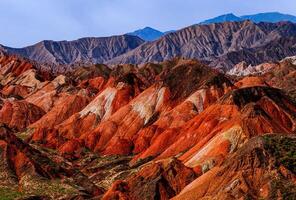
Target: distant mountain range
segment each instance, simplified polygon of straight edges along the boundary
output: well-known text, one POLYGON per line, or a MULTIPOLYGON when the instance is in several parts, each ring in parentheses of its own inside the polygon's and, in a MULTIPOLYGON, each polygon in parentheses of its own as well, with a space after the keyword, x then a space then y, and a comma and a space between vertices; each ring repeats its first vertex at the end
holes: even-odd
POLYGON ((20 48, 12 48, 0 45, 0 49, 11 54, 16 54, 36 61, 41 63, 56 64, 100 63, 116 64, 123 63, 130 63, 159 62, 176 57, 194 58, 202 60, 209 63, 213 66, 220 68, 228 68, 243 60, 252 64, 258 64, 265 61, 281 59, 287 56, 291 56, 296 54, 295 40, 296 36, 296 24, 291 23, 296 21, 296 17, 279 13, 264 13, 260 14, 238 17, 233 14, 226 14, 177 31, 161 32, 149 27, 134 32, 119 36, 103 37, 99 38, 93 37, 80 39, 72 41, 43 41, 31 46, 20 48), (291 21, 291 22, 269 23, 260 21, 268 21, 272 22, 283 21, 291 21), (214 26, 213 23, 221 23, 214 26))
POLYGON ((270 23, 262 22, 257 24, 250 21, 241 21, 239 22, 227 22, 216 24, 194 25, 166 35, 155 41, 145 43, 136 48, 109 61, 107 63, 111 64, 124 63, 132 63, 136 64, 148 62, 159 62, 176 57, 193 58, 199 59, 208 62, 213 66, 219 68, 228 68, 244 60, 246 62, 254 65, 262 62, 279 60, 287 56, 291 56, 296 54, 296 24, 289 22, 270 23))
POLYGON ((270 12, 266 13, 262 13, 251 15, 237 16, 232 13, 227 14, 223 15, 210 19, 204 21, 199 24, 207 24, 216 23, 241 21, 248 20, 252 21, 256 23, 265 22, 269 22, 274 23, 282 21, 289 21, 295 23, 296 21, 296 16, 285 14, 284 14, 277 12, 270 12))
POLYGON ((296 23, 296 16, 285 14, 284 14, 277 12, 271 12, 267 13, 261 13, 252 15, 248 15, 242 16, 240 17, 245 20, 246 19, 250 20, 257 23, 262 22, 270 22, 274 23, 282 21, 288 21, 296 23))

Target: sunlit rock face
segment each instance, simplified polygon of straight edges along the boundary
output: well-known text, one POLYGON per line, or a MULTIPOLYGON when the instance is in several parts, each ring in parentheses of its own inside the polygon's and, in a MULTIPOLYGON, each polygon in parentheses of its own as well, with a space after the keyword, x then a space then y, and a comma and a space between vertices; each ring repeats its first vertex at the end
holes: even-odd
POLYGON ((45 116, 45 111, 33 104, 27 102, 23 100, 17 100, 11 101, 7 100, 3 105, 1 110, 0 111, 0 123, 6 124, 9 127, 16 130, 21 131, 23 130, 31 124, 35 122, 40 119, 44 114, 45 116))

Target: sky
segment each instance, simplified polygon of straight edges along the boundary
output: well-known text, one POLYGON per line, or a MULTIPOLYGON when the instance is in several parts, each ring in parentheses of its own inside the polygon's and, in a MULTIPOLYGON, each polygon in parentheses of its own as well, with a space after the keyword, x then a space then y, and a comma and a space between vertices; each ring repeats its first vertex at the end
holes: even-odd
POLYGON ((194 24, 209 18, 228 13, 233 13, 237 15, 255 14, 255 13, 276 11, 288 14, 296 15, 296 0, 0 0, 0 44, 12 47, 22 47, 34 44, 43 40, 72 40, 84 37, 97 37, 124 34, 148 26, 155 28, 162 31, 175 30, 194 24))

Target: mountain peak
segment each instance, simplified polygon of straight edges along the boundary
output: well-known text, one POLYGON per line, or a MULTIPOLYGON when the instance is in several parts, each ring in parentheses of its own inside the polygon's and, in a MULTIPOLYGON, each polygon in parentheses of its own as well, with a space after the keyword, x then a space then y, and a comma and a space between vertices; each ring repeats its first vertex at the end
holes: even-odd
POLYGON ((238 17, 233 13, 227 13, 225 14, 220 16, 233 17, 238 17))
POLYGON ((142 29, 140 29, 130 33, 126 33, 129 35, 132 35, 137 36, 146 41, 153 41, 159 39, 162 35, 163 37, 164 33, 160 31, 155 29, 148 26, 142 29))
POLYGON ((144 28, 139 30, 148 30, 159 31, 151 27, 147 26, 144 28))

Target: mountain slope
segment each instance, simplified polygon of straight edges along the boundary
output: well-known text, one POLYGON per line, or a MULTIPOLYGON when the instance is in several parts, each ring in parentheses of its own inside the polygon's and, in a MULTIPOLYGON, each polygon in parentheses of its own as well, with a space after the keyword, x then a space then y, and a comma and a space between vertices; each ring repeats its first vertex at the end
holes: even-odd
POLYGON ((22 56, 42 63, 57 64, 70 64, 83 62, 84 63, 102 63, 113 58, 129 51, 135 48, 145 42, 136 36, 124 35, 122 36, 117 36, 97 38, 82 38, 77 40, 71 41, 43 41, 34 45, 22 48, 11 48, 3 46, 1 47, 7 52, 13 54, 17 54, 22 56))
POLYGON ((244 49, 237 51, 233 51, 225 54, 215 59, 208 64, 214 67, 225 71, 230 69, 240 62, 244 62, 248 65, 258 65, 264 62, 275 62, 280 60, 288 56, 296 55, 296 37, 294 36, 292 37, 285 37, 272 40, 274 41, 269 42, 265 45, 254 48, 244 49))
POLYGON ((295 149, 296 140, 295 137, 280 135, 268 135, 257 137, 252 139, 240 148, 221 165, 212 169, 212 170, 198 178, 186 187, 172 200, 191 200, 200 199, 204 200, 209 199, 294 199, 296 190, 295 183, 295 168, 293 169, 295 158, 289 156, 295 149))

